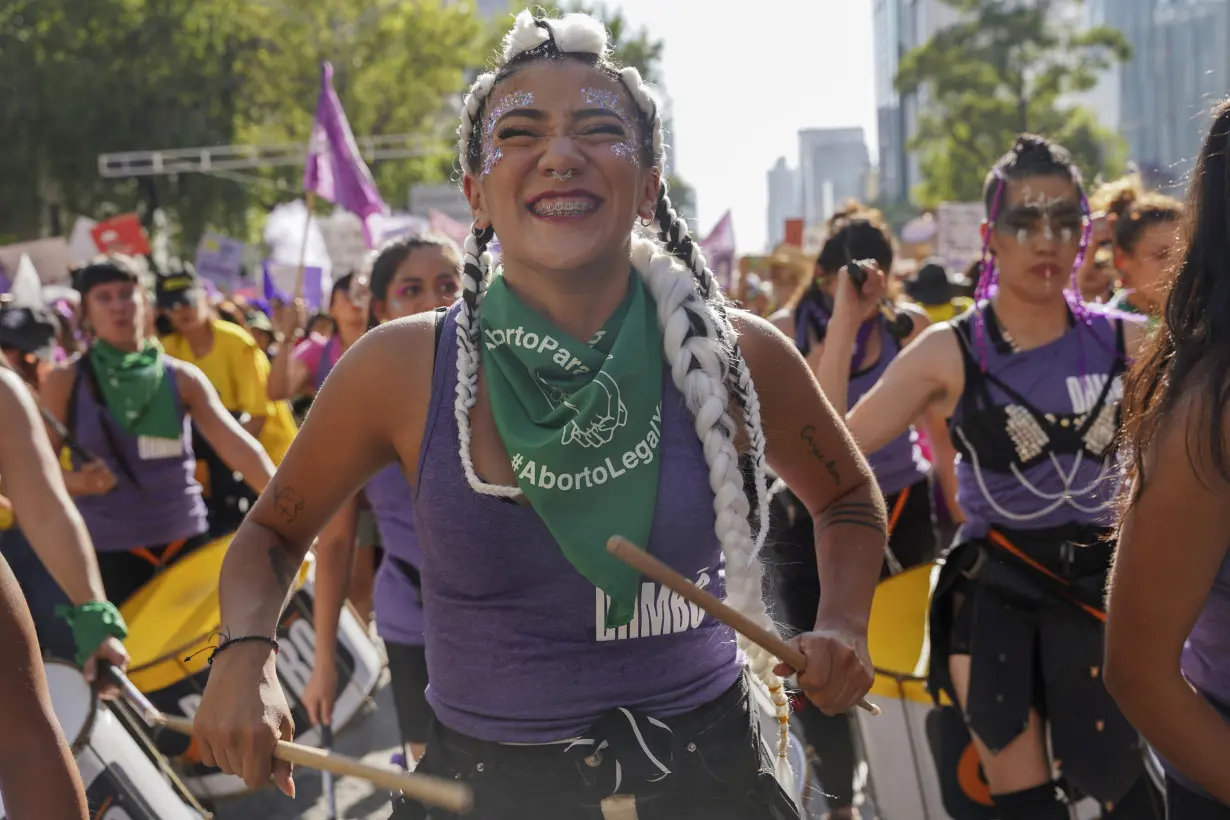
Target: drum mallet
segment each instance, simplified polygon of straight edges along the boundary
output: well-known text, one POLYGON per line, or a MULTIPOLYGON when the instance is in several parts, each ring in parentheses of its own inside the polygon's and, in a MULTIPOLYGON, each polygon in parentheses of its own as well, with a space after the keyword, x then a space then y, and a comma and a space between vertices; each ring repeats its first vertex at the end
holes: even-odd
MULTIPOLYGON (((441 807, 458 814, 468 813, 474 803, 472 789, 466 784, 424 775, 397 771, 365 764, 358 760, 307 746, 279 740, 273 754, 275 759, 341 776, 351 776, 364 779, 381 788, 400 793, 412 800, 441 807)), ((164 727, 176 732, 190 736, 194 734, 193 721, 188 718, 164 714, 148 700, 122 672, 112 666, 106 672, 150 727, 164 727)))
MULTIPOLYGON (((806 667, 806 657, 801 651, 794 648, 776 634, 766 629, 709 593, 701 589, 677 572, 621 536, 614 536, 606 543, 609 552, 650 579, 670 589, 775 656, 798 672, 802 672, 806 667)), ((872 715, 880 715, 880 708, 863 698, 857 705, 872 715)))

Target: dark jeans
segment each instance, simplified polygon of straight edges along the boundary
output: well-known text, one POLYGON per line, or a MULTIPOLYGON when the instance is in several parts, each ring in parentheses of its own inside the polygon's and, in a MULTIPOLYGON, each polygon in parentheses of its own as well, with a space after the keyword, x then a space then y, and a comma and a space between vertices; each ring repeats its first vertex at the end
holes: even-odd
MULTIPOLYGON (((742 681, 713 702, 691 712, 664 720, 673 730, 671 774, 659 782, 634 785, 625 780, 618 790, 622 794, 635 793, 636 817, 649 820, 799 820, 798 810, 773 778, 771 763, 761 744, 758 719, 752 709, 746 682, 742 681)), ((476 806, 466 817, 472 820, 602 820, 601 802, 607 795, 616 756, 609 754, 591 764, 564 753, 565 745, 511 746, 471 739, 433 721, 426 752, 416 771, 472 784, 476 806)), ((406 801, 394 805, 393 820, 453 820, 456 815, 406 801)))

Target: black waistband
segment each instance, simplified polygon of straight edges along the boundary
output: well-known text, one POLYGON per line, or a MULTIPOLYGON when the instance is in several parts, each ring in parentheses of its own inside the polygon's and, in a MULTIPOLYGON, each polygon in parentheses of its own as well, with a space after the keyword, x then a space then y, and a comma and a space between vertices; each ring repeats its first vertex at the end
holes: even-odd
MULTIPOLYGON (((516 745, 481 740, 453 730, 437 720, 434 728, 438 738, 446 749, 459 751, 483 760, 497 763, 502 760, 513 760, 523 765, 529 761, 538 760, 555 762, 562 758, 569 744, 565 742, 544 744, 516 745)), ((690 711, 671 717, 661 718, 662 722, 669 726, 676 738, 686 738, 696 734, 744 705, 748 699, 749 691, 746 675, 742 675, 737 682, 719 697, 690 711)))

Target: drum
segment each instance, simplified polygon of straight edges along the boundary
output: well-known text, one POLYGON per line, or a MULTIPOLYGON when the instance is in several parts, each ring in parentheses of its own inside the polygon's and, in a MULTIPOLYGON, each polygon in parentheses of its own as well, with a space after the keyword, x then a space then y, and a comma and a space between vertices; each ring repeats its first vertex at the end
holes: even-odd
POLYGON ((879 817, 901 820, 950 818, 945 808, 940 777, 928 740, 928 717, 935 705, 925 685, 929 657, 928 612, 934 562, 901 572, 882 581, 876 589, 868 632, 869 651, 876 670, 874 684, 866 699, 882 709, 878 717, 857 709, 856 732, 869 773, 871 797, 879 817))
MULTIPOLYGON (((76 667, 61 661, 50 660, 45 662, 47 682, 55 715, 72 750, 82 779, 92 820, 201 820, 201 815, 185 804, 107 706, 99 701, 80 671, 76 667)), ((0 802, 0 819, 7 816, 0 802)))
MULTIPOLYGON (((940 566, 934 561, 887 578, 877 586, 868 630, 870 654, 875 668, 875 680, 867 699, 880 707, 882 714, 874 717, 861 710, 857 710, 856 734, 869 770, 870 786, 877 816, 891 820, 994 820, 997 816, 975 746, 958 708, 941 692, 938 707, 926 687, 930 656, 929 607, 940 566)), ((1075 820, 1093 820, 1101 815, 1097 802, 1087 798, 1073 807, 1075 820)))
MULTIPOLYGON (((217 581, 230 537, 206 545, 167 568, 120 607, 130 630, 126 644, 131 656, 129 679, 164 713, 192 717, 198 708, 208 676, 208 658, 220 625, 217 581)), ((300 701, 314 666, 315 632, 313 626, 314 596, 312 560, 310 555, 300 575, 301 583, 279 623, 280 650, 276 658, 277 672, 297 729, 295 741, 311 745, 319 744, 319 731, 309 719, 300 701)), ((381 666, 375 645, 350 612, 344 607, 339 619, 337 652, 338 698, 334 711, 334 732, 343 728, 362 707, 378 681, 381 666)), ((249 791, 241 779, 202 765, 190 740, 163 731, 157 738, 160 751, 177 759, 189 790, 200 799, 215 799, 249 791)))

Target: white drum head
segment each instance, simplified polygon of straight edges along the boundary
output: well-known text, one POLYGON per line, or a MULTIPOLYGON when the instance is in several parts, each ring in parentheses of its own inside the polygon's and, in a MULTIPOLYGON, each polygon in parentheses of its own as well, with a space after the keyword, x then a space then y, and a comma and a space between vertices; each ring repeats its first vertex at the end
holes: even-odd
POLYGON ((55 713, 66 739, 71 746, 76 746, 82 738, 95 708, 96 696, 85 679, 81 671, 66 662, 55 660, 46 660, 45 665, 47 683, 55 713))

